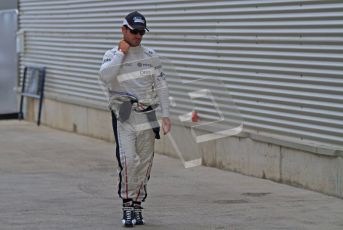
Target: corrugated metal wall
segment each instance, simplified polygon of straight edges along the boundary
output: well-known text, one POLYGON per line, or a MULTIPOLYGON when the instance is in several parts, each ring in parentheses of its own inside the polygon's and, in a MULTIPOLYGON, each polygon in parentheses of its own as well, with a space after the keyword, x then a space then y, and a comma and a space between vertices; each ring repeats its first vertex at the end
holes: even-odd
MULTIPOLYGON (((30 0, 19 0, 20 28, 25 34, 25 51, 20 55, 21 70, 25 64, 38 63, 47 66, 46 96, 73 101, 83 101, 91 106, 104 105, 105 101, 97 82, 97 75, 103 53, 117 43, 121 37, 120 28, 122 17, 132 10, 140 10, 147 18, 151 32, 145 36, 144 44, 151 47, 172 61, 179 74, 190 79, 209 77, 218 79, 224 82, 239 107, 245 122, 245 131, 310 144, 321 144, 333 149, 343 149, 343 1, 285 0, 199 1, 162 0, 121 1, 60 0, 56 1, 30 0)), ((178 90, 175 86, 170 90, 178 90)))

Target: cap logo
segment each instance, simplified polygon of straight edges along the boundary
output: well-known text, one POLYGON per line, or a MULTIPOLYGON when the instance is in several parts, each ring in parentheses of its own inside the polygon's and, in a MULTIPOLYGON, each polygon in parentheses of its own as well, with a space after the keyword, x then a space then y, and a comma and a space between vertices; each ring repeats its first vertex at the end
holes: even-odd
POLYGON ((134 17, 133 19, 134 23, 143 23, 144 25, 145 21, 145 19, 144 21, 141 17, 134 17))

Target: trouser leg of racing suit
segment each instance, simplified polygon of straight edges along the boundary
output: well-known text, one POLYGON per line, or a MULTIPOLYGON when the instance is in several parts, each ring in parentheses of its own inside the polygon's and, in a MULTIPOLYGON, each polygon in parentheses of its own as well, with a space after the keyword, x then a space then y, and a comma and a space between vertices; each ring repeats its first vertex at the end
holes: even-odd
POLYGON ((132 199, 133 201, 142 202, 146 199, 147 193, 146 185, 149 179, 153 160, 155 135, 151 128, 136 129, 143 123, 147 124, 148 122, 145 114, 137 114, 132 112, 128 120, 122 122, 118 120, 114 112, 112 112, 112 122, 116 145, 116 156, 118 163, 118 194, 123 200, 132 199))

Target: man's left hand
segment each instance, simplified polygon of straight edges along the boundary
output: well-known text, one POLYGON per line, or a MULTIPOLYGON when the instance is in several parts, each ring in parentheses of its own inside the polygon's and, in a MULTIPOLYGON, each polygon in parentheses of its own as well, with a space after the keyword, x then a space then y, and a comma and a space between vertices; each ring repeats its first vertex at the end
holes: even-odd
POLYGON ((171 122, 169 118, 167 117, 163 117, 162 120, 162 126, 163 134, 165 135, 170 132, 171 128, 171 122))

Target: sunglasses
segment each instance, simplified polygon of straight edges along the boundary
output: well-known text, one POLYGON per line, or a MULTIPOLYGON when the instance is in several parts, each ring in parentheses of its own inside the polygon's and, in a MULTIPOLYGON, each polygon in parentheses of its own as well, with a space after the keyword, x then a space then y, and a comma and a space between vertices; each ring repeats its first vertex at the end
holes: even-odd
POLYGON ((129 29, 130 33, 134 34, 135 35, 140 34, 142 37, 145 33, 145 30, 140 30, 136 29, 132 30, 128 27, 125 28, 129 29))

